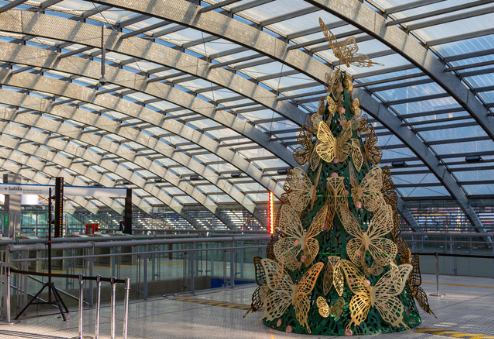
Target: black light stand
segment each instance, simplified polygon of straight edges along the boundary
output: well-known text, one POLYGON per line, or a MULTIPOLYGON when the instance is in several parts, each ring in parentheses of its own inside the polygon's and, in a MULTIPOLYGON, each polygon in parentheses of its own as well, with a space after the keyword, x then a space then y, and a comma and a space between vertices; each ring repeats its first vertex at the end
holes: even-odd
MULTIPOLYGON (((49 187, 48 212, 48 239, 47 243, 48 253, 48 282, 44 283, 40 290, 38 291, 24 307, 15 318, 16 320, 32 305, 44 304, 57 306, 58 309, 64 321, 67 320, 68 309, 55 286, 52 280, 52 226, 53 222, 52 217, 52 191, 49 187), (39 301, 37 300, 39 296, 46 288, 48 289, 48 301, 39 301), (54 298, 52 299, 52 294, 54 298)), ((56 188, 60 188, 60 181, 63 187, 63 178, 57 178, 57 183, 56 188)), ((56 200, 63 198, 63 192, 62 195, 56 192, 55 196, 56 200)), ((60 221, 61 220, 54 220, 57 223, 56 228, 61 229, 60 221)), ((59 206, 63 203, 57 200, 55 206, 59 206)), ((57 216, 62 211, 58 211, 57 216)))

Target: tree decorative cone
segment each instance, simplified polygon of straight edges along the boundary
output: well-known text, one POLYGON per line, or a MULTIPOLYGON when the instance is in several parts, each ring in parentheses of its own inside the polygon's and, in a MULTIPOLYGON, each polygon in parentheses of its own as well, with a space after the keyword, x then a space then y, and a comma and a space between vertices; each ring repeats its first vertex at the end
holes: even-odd
MULTIPOLYGON (((276 222, 275 232, 268 247, 268 259, 255 258, 256 280, 259 286, 254 293, 251 309, 263 311, 265 325, 282 331, 318 335, 335 335, 346 336, 395 332, 418 326, 421 320, 414 301, 414 297, 425 311, 431 313, 426 295, 421 288, 418 258, 412 256, 408 247, 399 234, 399 218, 397 210, 397 196, 388 170, 378 167, 381 157, 373 127, 361 115, 358 98, 352 98, 353 84, 351 75, 337 68, 328 78, 328 96, 321 103, 319 110, 311 116, 309 125, 304 126, 299 136, 300 147, 294 152, 294 158, 303 167, 291 169, 288 173, 276 222)), ((346 65, 370 66, 375 64, 364 56, 355 54, 355 40, 351 38, 339 43, 320 20, 324 33, 335 55, 346 65)))

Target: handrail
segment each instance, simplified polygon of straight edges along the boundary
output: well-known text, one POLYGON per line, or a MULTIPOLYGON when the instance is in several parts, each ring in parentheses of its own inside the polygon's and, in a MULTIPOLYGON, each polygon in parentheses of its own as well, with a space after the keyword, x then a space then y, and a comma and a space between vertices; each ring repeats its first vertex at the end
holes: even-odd
MULTIPOLYGON (((119 283, 126 284, 126 279, 109 278, 94 276, 87 276, 71 274, 53 273, 51 275, 53 277, 64 278, 75 279, 95 281, 99 278, 100 281, 114 283, 119 283)), ((46 278, 49 274, 45 272, 40 272, 23 270, 19 270, 10 266, 10 271, 14 273, 22 274, 26 275, 45 276, 46 278)), ((7 266, 9 265, 4 265, 7 266)))
MULTIPOLYGON (((186 243, 207 242, 220 242, 258 240, 268 240, 270 235, 266 234, 265 235, 247 236, 233 236, 223 237, 201 238, 188 238, 172 239, 168 238, 158 239, 153 238, 141 239, 122 240, 119 238, 114 239, 109 237, 105 238, 106 242, 98 241, 99 242, 89 241, 85 238, 77 239, 81 242, 75 245, 72 240, 68 243, 59 241, 52 244, 52 249, 81 248, 105 248, 119 246, 138 246, 149 245, 186 243)), ((10 244, 7 246, 10 252, 26 250, 42 250, 46 248, 45 239, 40 239, 33 243, 32 241, 26 244, 10 244)))
POLYGON ((494 256, 482 255, 477 255, 461 254, 435 252, 414 252, 413 254, 428 256, 435 256, 456 257, 478 258, 490 259, 494 259, 494 256))

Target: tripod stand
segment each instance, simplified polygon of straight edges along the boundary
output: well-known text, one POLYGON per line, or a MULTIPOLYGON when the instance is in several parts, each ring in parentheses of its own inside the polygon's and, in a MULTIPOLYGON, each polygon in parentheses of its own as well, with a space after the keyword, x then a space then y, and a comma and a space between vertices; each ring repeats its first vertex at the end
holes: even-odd
POLYGON ((52 280, 52 211, 52 195, 51 188, 49 188, 48 211, 48 239, 47 243, 48 253, 48 280, 41 288, 30 300, 18 314, 15 318, 16 320, 32 305, 38 305, 42 304, 49 305, 53 305, 57 306, 58 310, 64 321, 68 320, 67 319, 68 309, 55 286, 52 280), (37 300, 39 296, 46 288, 48 292, 48 301, 41 301, 37 300))

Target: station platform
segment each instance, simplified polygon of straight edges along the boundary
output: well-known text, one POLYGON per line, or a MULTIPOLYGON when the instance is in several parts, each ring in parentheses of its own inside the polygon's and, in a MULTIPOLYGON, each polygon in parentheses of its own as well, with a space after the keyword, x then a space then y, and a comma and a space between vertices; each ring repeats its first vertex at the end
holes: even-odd
MULTIPOLYGON (((310 338, 310 336, 288 334, 263 327, 260 314, 249 314, 245 319, 243 317, 250 304, 250 297, 255 287, 254 285, 243 285, 239 287, 216 289, 199 292, 194 295, 187 294, 162 297, 131 303, 129 311, 129 338, 202 338, 240 339, 310 338)), ((380 338, 461 338, 494 339, 494 279, 450 276, 440 276, 440 297, 429 296, 430 304, 437 318, 423 313, 423 322, 420 327, 406 332, 376 336, 380 338)), ((78 337, 77 313, 72 313, 71 319, 65 322, 53 315, 29 318, 12 325, 4 324, 0 325, 0 338, 27 338, 48 339, 71 338, 78 337)), ((110 333, 110 307, 103 307, 101 315, 100 338, 108 338, 110 333)), ((85 331, 84 336, 90 339, 94 334, 94 310, 87 310, 84 314, 85 331)), ((435 277, 431 275, 424 275, 424 288, 428 294, 436 292, 435 277)), ((121 321, 116 322, 116 337, 120 339, 122 325, 121 321)), ((117 317, 121 318, 123 309, 117 306, 117 317)))

